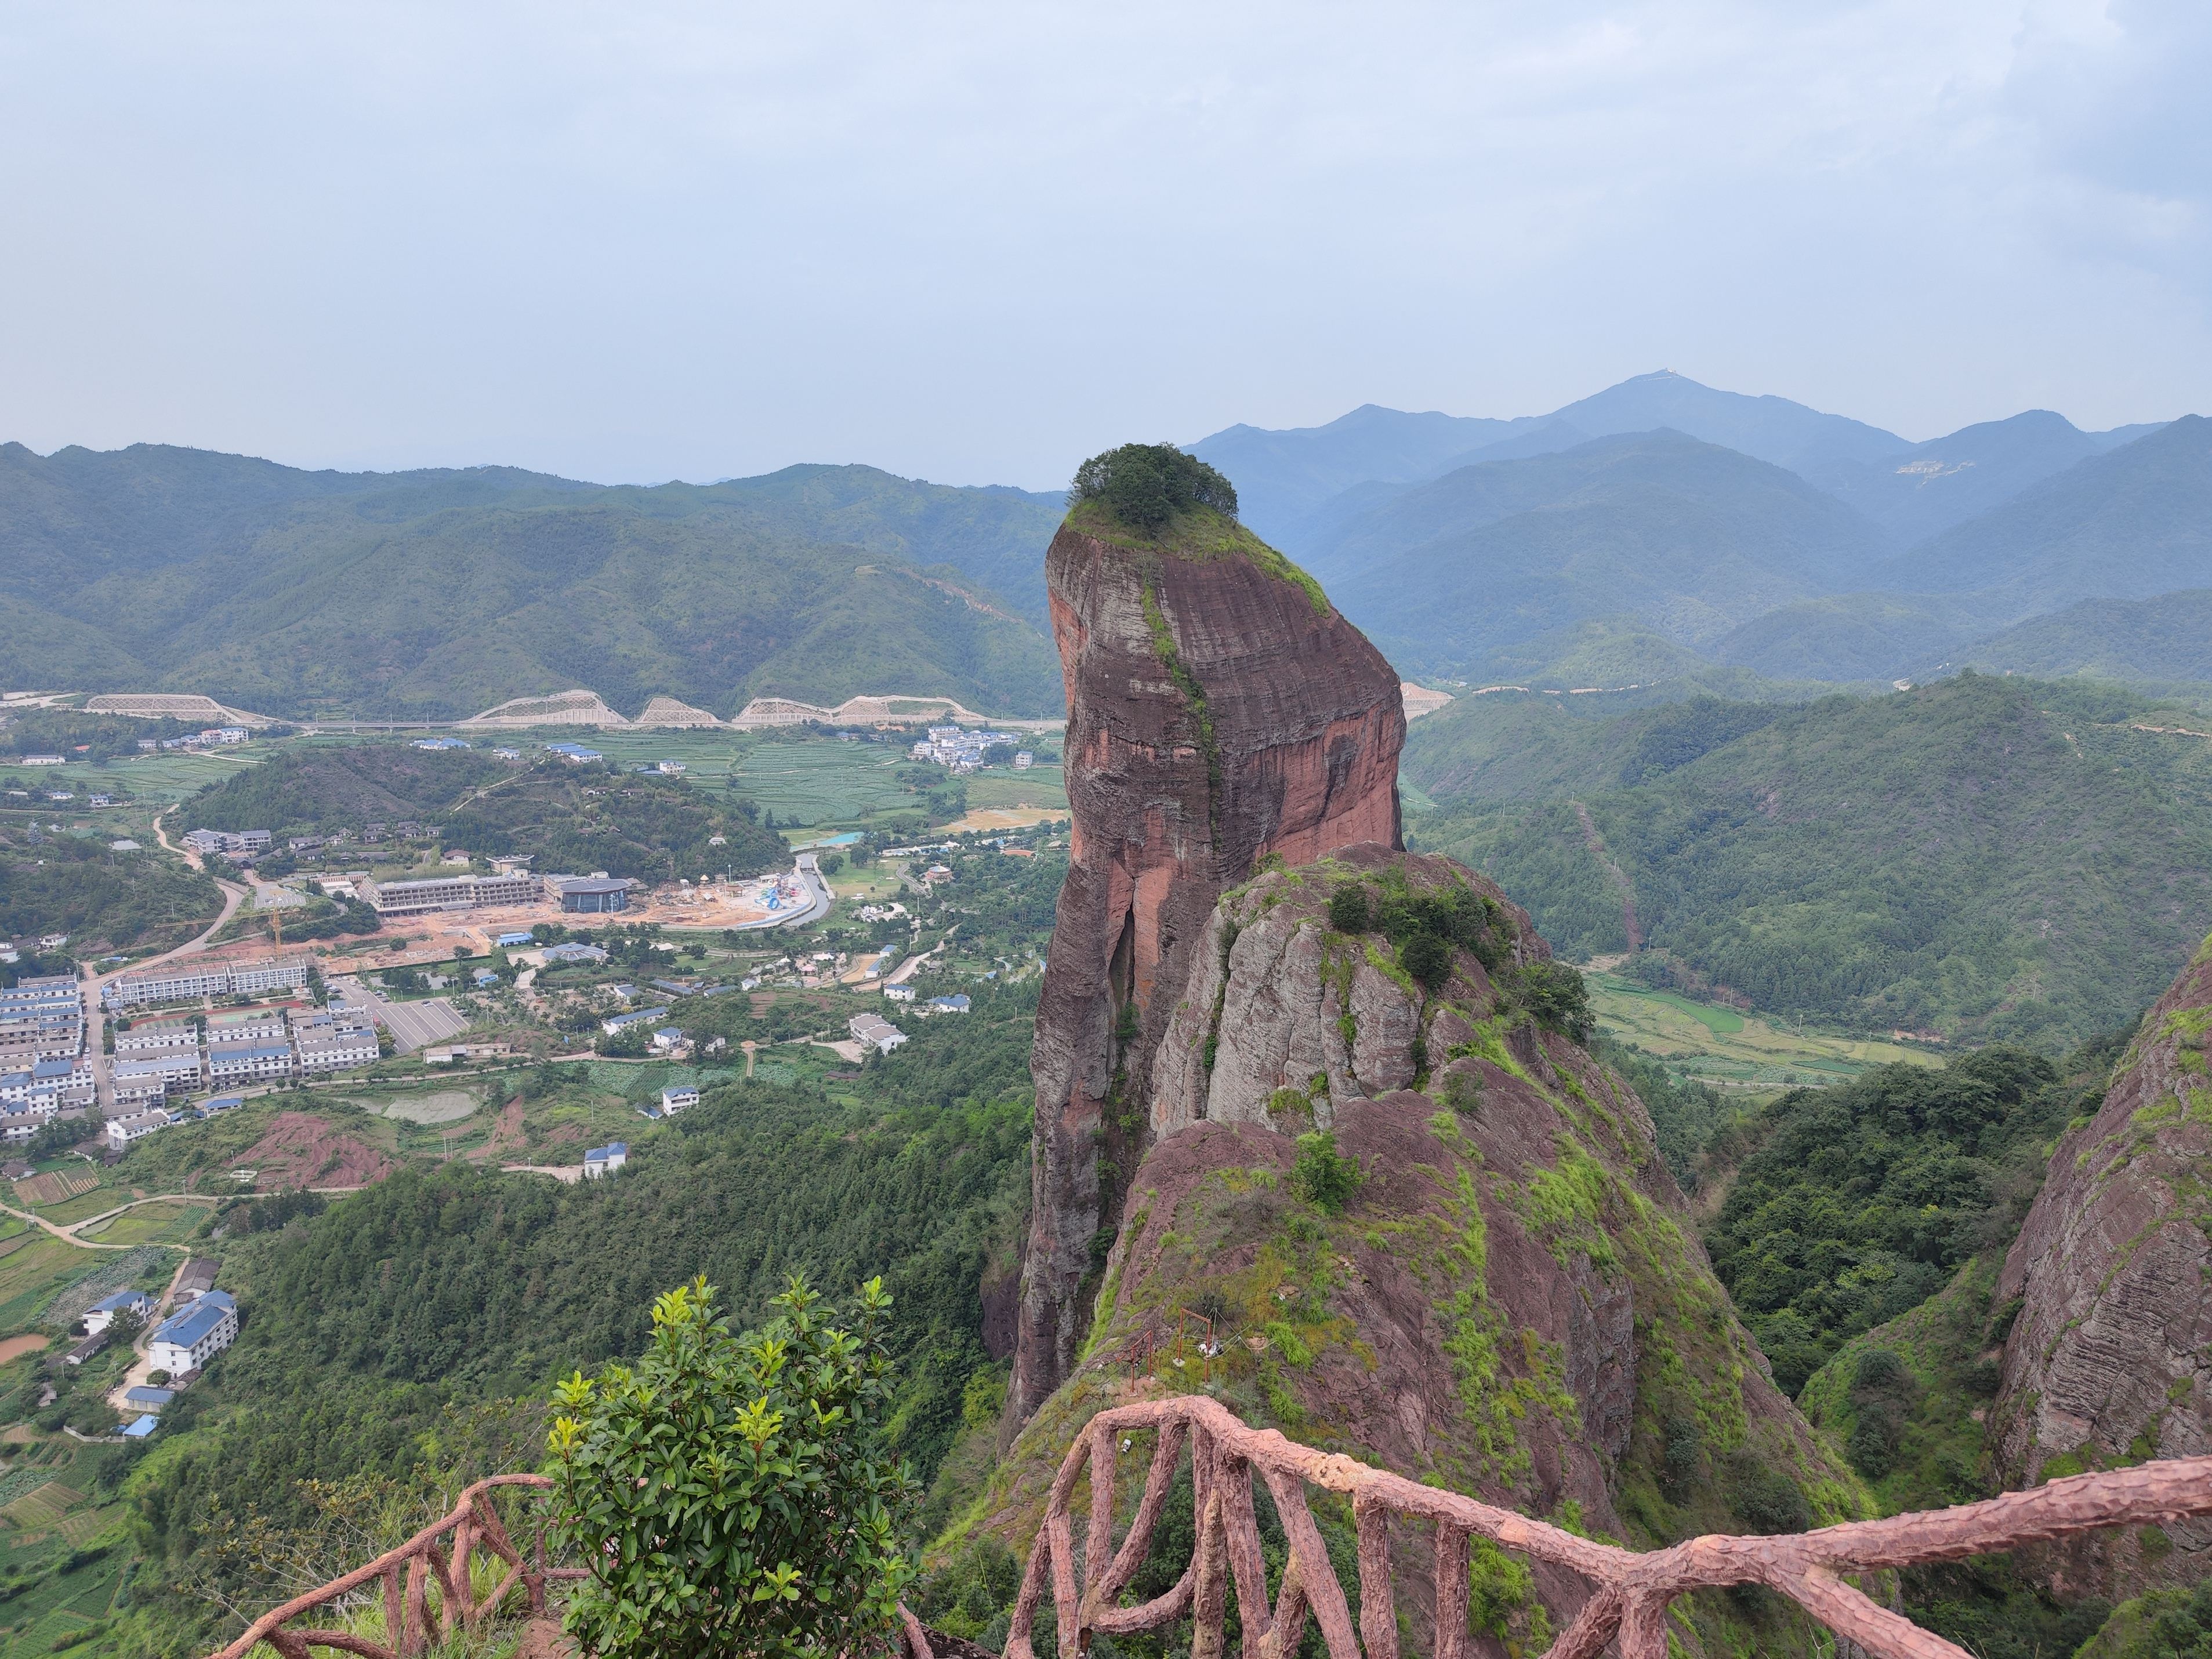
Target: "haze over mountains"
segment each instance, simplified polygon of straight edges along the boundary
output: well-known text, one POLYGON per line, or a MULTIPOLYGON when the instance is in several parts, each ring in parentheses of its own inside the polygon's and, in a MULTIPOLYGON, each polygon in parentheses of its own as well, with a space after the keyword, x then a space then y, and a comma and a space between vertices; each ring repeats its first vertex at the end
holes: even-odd
MULTIPOLYGON (((2199 416, 2092 434, 2038 410, 1922 443, 1774 396, 1743 396, 1665 372, 1635 378, 1544 415, 1495 420, 1363 407, 1321 428, 1280 431, 1233 426, 1190 447, 1237 483, 1246 522, 1310 568, 1403 672, 1443 679, 1799 697, 1826 685, 1926 678, 1967 665, 2180 686, 2212 678, 2183 621, 2212 605, 2212 423, 2199 416)), ((831 703, 860 692, 944 695, 1006 715, 1056 712, 1063 696, 1044 619, 1042 553, 1062 511, 1058 494, 937 486, 859 466, 805 466, 713 484, 610 488, 501 467, 383 474, 312 473, 246 458, 155 446, 40 456, 10 443, 0 464, 0 681, 21 687, 197 691, 270 714, 453 719, 514 697, 587 685, 632 715, 659 692, 726 715, 757 694, 831 703)))
MULTIPOLYGON (((2198 416, 2087 434, 2051 411, 2031 411, 1922 443, 1775 397, 1744 397, 1664 372, 1638 377, 1544 416, 1494 422, 1364 407, 1323 427, 1287 432, 1232 427, 1191 447, 1237 483, 1247 520, 1310 567, 1407 671, 1497 678, 1508 647, 1540 684, 1560 678, 1528 662, 1527 642, 1594 623, 1639 645, 1614 653, 1632 672, 1680 677, 1662 642, 1694 652, 1702 663, 1785 680, 1875 681, 1931 673, 1978 654, 1976 641, 2084 599, 2127 599, 2212 585, 2212 425, 2198 416)), ((2084 612, 2068 629, 2080 663, 2040 660, 2039 672, 2087 665, 2144 680, 2175 678, 2139 656, 2141 638, 2092 635, 2099 614, 2084 612)))
POLYGON ((803 466, 716 485, 604 488, 501 467, 381 475, 307 472, 248 459, 149 445, 103 454, 72 447, 45 459, 7 444, 0 459, 0 680, 11 685, 199 691, 264 714, 431 720, 464 716, 513 696, 587 684, 633 715, 658 691, 726 715, 757 694, 833 702, 860 691, 939 693, 1007 714, 1051 713, 1060 699, 1057 660, 1032 619, 1042 611, 1041 550, 1061 513, 1058 497, 927 485, 862 467, 803 466))

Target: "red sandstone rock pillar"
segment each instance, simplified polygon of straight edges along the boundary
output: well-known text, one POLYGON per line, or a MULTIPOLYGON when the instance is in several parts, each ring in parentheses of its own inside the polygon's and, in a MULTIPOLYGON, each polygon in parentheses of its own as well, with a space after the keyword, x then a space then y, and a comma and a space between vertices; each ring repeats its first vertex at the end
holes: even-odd
POLYGON ((1238 525, 1206 511, 1176 521, 1164 546, 1079 511, 1057 533, 1046 560, 1051 611, 1068 692, 1066 773, 1074 818, 1071 866, 1059 900, 1031 1059, 1036 1092, 1031 1219, 1025 1249, 1010 1434, 1069 1372, 1089 1315, 1081 1296, 1099 1256, 1091 1240, 1120 1220, 1121 1178, 1143 1152, 1152 1055, 1190 976, 1190 961, 1218 896, 1271 851, 1298 864, 1358 842, 1402 845, 1395 778, 1405 727, 1397 677, 1374 647, 1329 605, 1319 588, 1238 525))

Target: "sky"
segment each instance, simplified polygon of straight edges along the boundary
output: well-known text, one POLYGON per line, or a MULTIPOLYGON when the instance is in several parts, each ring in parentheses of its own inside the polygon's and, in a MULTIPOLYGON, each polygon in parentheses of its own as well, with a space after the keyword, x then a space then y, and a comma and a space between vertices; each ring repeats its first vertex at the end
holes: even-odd
POLYGON ((603 482, 708 481, 806 461, 860 461, 943 483, 1060 487, 1083 455, 1132 439, 1190 441, 1226 425, 1310 426, 1367 402, 1468 415, 1531 415, 1662 367, 1735 391, 1777 393, 1920 438, 2039 406, 2094 428, 2212 410, 2212 6, 2082 0, 1490 4, 716 4, 43 5, 0 0, 0 436, 38 449, 164 441, 343 469, 508 463, 603 482))

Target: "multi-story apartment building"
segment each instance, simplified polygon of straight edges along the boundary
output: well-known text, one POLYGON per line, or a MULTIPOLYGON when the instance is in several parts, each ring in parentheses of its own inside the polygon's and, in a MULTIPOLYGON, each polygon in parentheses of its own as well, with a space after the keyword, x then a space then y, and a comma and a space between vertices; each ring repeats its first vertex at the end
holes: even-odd
POLYGON ((188 958, 137 974, 119 975, 107 983, 103 999, 110 1008, 120 1008, 233 994, 261 994, 270 991, 303 988, 307 982, 307 958, 297 957, 234 964, 197 963, 188 958))
POLYGON ((399 882, 366 881, 361 884, 362 897, 381 916, 404 916, 499 905, 534 902, 541 895, 541 881, 526 871, 486 876, 464 876, 399 882))
POLYGON ((331 1072, 373 1063, 380 1056, 374 1027, 365 1014, 322 1012, 295 1019, 291 1029, 299 1071, 303 1074, 331 1072))

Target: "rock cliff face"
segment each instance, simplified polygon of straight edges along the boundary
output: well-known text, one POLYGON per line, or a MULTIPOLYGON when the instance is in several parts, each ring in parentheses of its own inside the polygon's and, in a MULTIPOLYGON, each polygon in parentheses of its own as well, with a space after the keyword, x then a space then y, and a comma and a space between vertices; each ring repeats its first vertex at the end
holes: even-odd
MULTIPOLYGON (((1645 1547, 1700 1532, 1784 1529, 1856 1514, 1861 1492, 1778 1393, 1709 1267, 1638 1098, 1568 1035, 1535 1017, 1560 1008, 1546 945, 1499 890, 1449 861, 1365 843, 1299 868, 1273 865, 1224 892, 1200 931, 1186 989, 1171 1009, 1152 1070, 1152 1148, 1135 1173, 1101 1288, 1091 1343, 1004 1460, 981 1517, 994 1530, 1025 1540, 1060 1454, 1086 1419, 1148 1370, 1167 1388, 1211 1385, 1234 1410, 1301 1439, 1645 1547), (1325 1127, 1364 1173, 1340 1212, 1313 1200, 1298 1135, 1325 1127), (1212 1320, 1219 1353, 1170 1346, 1193 1314, 1212 1320), (1346 887, 1369 897, 1374 931, 1344 932, 1358 907, 1329 903, 1346 887), (1449 937, 1448 972, 1420 961, 1409 934, 1449 937)), ((1538 1651, 1582 1603, 1580 1581, 1539 1569, 1530 1579, 1498 1567, 1480 1652, 1538 1651)), ((1705 1651, 1794 1651, 1804 1634, 1717 1597, 1696 1612, 1705 1651)), ((1425 1588, 1401 1585, 1415 1604, 1416 1650, 1425 1588)), ((1395 1545, 1417 1560, 1425 1540, 1395 1545)))
POLYGON ((1048 553, 1047 581, 1070 708, 1065 763, 1074 819, 1071 868, 1060 897, 1032 1060, 1037 1097, 1030 1232, 1027 1237, 1010 1426, 1018 1425, 1067 1374, 1086 1315, 1079 1291, 1099 1265, 1093 1237, 1111 1235, 1125 1179, 1146 1146, 1154 1054, 1186 988, 1218 895, 1271 853, 1298 863, 1354 842, 1399 843, 1396 769, 1405 728, 1397 678, 1382 657, 1302 574, 1231 520, 1204 507, 1182 515, 1160 536, 1133 536, 1094 502, 1073 511, 1048 553))
MULTIPOLYGON (((2212 940, 2146 1018, 2092 1120, 2072 1127, 2057 1144, 2045 1182, 2008 1256, 1997 1291, 1999 1305, 2018 1299, 1989 1437, 2008 1486, 2025 1486, 2087 1468, 2212 1452, 2212 1109, 2206 1044, 2212 1030, 2212 940)), ((2156 1584, 2192 1582, 2212 1573, 2212 1525, 2201 1521, 2094 1535, 2050 1554, 2042 1570, 2063 1594, 2121 1596, 2156 1584)))

